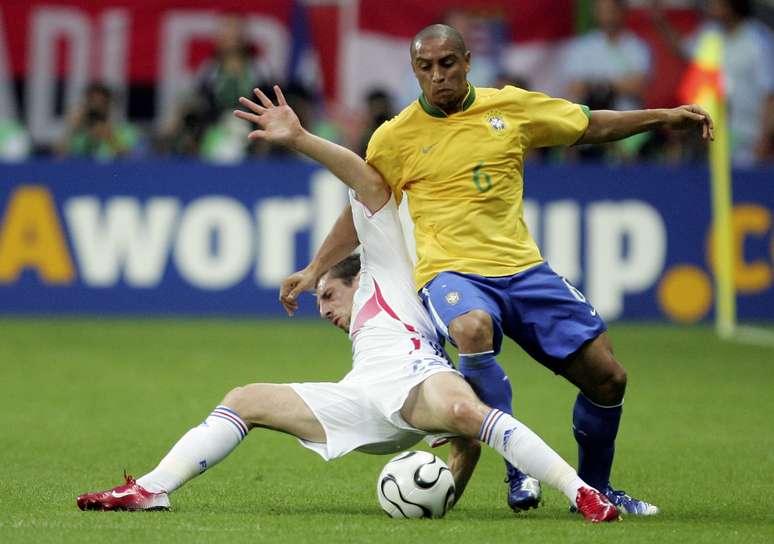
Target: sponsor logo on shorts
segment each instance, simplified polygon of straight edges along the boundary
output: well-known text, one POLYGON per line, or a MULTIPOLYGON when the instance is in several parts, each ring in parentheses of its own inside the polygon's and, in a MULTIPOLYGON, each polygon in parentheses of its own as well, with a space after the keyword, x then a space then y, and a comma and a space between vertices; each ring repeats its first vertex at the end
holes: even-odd
POLYGON ((445 296, 445 300, 447 304, 452 305, 456 305, 461 300, 461 296, 459 292, 455 291, 449 291, 445 296))
POLYGON ((411 362, 409 367, 412 374, 420 374, 437 367, 448 368, 452 368, 451 364, 445 359, 429 357, 415 360, 411 362))

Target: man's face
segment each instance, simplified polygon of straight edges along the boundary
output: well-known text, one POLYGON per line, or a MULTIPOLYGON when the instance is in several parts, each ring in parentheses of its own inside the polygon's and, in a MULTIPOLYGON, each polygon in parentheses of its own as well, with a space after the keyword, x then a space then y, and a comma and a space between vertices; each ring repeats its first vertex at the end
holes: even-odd
POLYGON ((616 0, 597 0, 594 7, 595 13, 595 17, 600 28, 606 32, 616 32, 623 27, 625 13, 622 5, 616 0))
POLYGON ((707 15, 712 19, 720 23, 725 23, 734 18, 734 14, 733 11, 726 0, 709 0, 706 5, 707 15))
POLYGON ((412 61, 413 70, 425 97, 431 104, 443 110, 452 109, 461 103, 467 92, 467 83, 466 76, 469 69, 470 51, 462 53, 454 48, 450 40, 443 38, 428 38, 414 44, 414 55, 412 61))
POLYGON ((222 18, 219 24, 217 37, 219 50, 224 53, 238 52, 243 45, 243 36, 242 19, 232 15, 227 15, 222 18))
POLYGON ((320 314, 322 318, 326 319, 339 328, 346 332, 349 331, 352 309, 354 295, 359 283, 359 275, 353 280, 352 285, 347 285, 343 280, 336 278, 330 278, 327 273, 320 280, 317 287, 317 296, 320 314))

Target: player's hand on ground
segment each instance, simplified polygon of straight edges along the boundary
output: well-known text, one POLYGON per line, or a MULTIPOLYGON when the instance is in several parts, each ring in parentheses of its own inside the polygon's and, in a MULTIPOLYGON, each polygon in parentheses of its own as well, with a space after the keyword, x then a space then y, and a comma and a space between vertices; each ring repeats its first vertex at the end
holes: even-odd
POLYGON ((682 106, 668 110, 667 127, 674 129, 700 129, 703 140, 714 140, 714 123, 709 113, 699 106, 694 104, 682 106))
POLYGON ((254 92, 259 104, 245 97, 239 97, 239 103, 249 111, 235 110, 234 115, 239 118, 255 124, 260 128, 249 133, 248 138, 252 140, 261 139, 280 145, 291 146, 294 140, 303 133, 303 129, 297 116, 287 103, 279 86, 275 84, 274 89, 277 101, 277 106, 257 87, 254 92))
POLYGON ((298 297, 305 291, 310 291, 314 289, 316 284, 317 278, 315 274, 306 268, 292 274, 283 281, 280 289, 279 300, 287 312, 288 316, 293 316, 295 312, 299 308, 298 297))

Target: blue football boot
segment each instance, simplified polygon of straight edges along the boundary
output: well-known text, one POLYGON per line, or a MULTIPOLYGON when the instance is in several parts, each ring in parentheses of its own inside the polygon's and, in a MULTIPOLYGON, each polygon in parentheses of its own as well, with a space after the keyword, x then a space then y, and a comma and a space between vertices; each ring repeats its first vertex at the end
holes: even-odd
POLYGON ((507 475, 505 481, 509 484, 507 501, 510 508, 517 512, 525 511, 533 508, 537 508, 542 498, 542 493, 540 483, 537 479, 531 477, 523 473, 514 467, 507 465, 507 475))
POLYGON ((658 514, 660 510, 658 507, 645 501, 638 499, 632 497, 622 490, 615 490, 609 485, 603 490, 603 494, 623 513, 639 516, 650 516, 658 514))

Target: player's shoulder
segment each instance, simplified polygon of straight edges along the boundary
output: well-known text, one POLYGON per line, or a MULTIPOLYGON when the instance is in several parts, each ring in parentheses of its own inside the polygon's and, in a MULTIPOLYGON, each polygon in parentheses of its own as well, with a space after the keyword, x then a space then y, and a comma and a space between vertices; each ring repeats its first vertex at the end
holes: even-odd
POLYGON ((482 98, 489 97, 504 97, 506 98, 519 97, 529 92, 529 91, 513 85, 506 85, 501 88, 477 88, 477 91, 482 98))
POLYGON ((384 134, 391 134, 399 131, 405 128, 406 126, 416 122, 421 119, 421 108, 418 101, 416 99, 401 111, 390 119, 386 121, 379 126, 376 132, 380 132, 384 134))
POLYGON ((595 30, 575 37, 569 40, 566 45, 567 50, 572 51, 588 52, 590 50, 598 49, 606 43, 605 35, 601 31, 595 30))
POLYGON ((419 103, 415 100, 395 116, 381 124, 373 133, 369 145, 385 146, 397 149, 408 140, 413 139, 416 135, 417 126, 424 121, 419 103))
POLYGON ((529 101, 529 91, 511 85, 507 85, 501 88, 476 87, 477 98, 477 102, 483 107, 513 108, 520 109, 524 103, 529 101))

